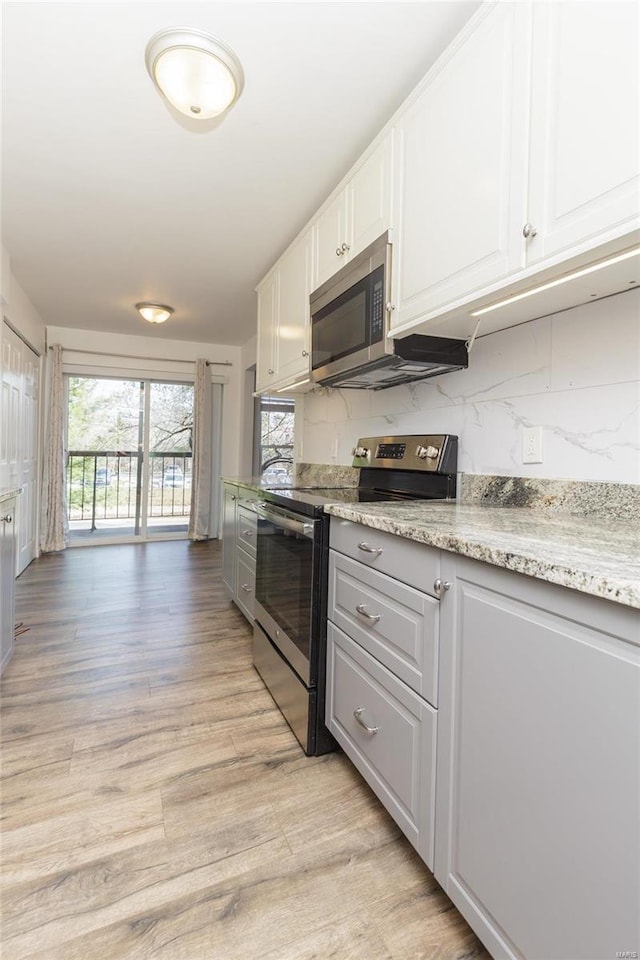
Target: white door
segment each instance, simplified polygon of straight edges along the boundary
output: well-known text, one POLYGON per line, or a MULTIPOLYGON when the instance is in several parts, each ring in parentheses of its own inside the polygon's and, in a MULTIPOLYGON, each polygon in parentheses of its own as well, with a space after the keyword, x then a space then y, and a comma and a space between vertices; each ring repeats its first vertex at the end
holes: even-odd
POLYGON ((538 233, 528 244, 527 260, 530 264, 583 243, 588 248, 627 232, 640 211, 640 117, 639 8, 637 3, 608 1, 584 3, 534 3, 529 202, 527 218, 538 233))
POLYGON ((527 83, 530 12, 527 4, 507 3, 490 7, 471 35, 459 46, 401 118, 399 123, 400 203, 399 241, 394 256, 396 277, 394 327, 416 319, 509 275, 520 267, 523 254, 521 236, 528 116, 527 83))
POLYGON ((22 493, 17 502, 16 511, 16 573, 21 573, 36 555, 37 511, 37 468, 38 406, 40 358, 14 332, 5 322, 2 337, 3 362, 2 367, 2 436, 0 440, 0 463, 4 483, 8 486, 22 488, 22 493))

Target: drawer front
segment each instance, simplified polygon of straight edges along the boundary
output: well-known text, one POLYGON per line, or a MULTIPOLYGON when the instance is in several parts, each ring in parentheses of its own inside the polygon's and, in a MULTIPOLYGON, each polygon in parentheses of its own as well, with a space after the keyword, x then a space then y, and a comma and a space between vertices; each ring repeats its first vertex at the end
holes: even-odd
POLYGON ((237 507, 237 542, 239 546, 253 557, 256 556, 257 522, 257 515, 239 503, 237 507))
POLYGON ((330 623, 328 629, 327 725, 346 753, 431 869, 433 865, 433 814, 434 810, 436 711, 338 629, 330 623))
POLYGON ((330 528, 330 547, 375 569, 414 587, 435 596, 434 581, 440 577, 440 552, 436 549, 402 537, 349 521, 331 517, 330 528))
POLYGON ((329 619, 418 693, 437 707, 437 680, 439 602, 417 590, 332 550, 329 563, 329 619))
POLYGON ((237 594, 236 598, 238 606, 249 620, 253 622, 255 611, 255 559, 241 550, 236 550, 236 576, 237 594))

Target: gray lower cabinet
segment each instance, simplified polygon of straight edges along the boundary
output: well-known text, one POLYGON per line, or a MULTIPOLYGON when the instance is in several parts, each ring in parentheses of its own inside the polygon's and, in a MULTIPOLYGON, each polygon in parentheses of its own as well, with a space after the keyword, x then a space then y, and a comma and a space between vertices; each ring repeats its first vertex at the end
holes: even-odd
POLYGON ((346 521, 332 519, 330 528, 329 603, 326 722, 331 732, 427 864, 433 868, 434 853, 435 768, 439 601, 429 594, 440 571, 439 551, 346 521))
POLYGON ((257 515, 251 510, 249 497, 243 498, 243 489, 233 484, 223 483, 223 492, 223 580, 237 606, 251 623, 254 618, 257 523, 257 515))
POLYGON ((0 675, 11 658, 14 646, 16 543, 16 526, 15 522, 16 504, 16 498, 4 499, 0 505, 0 675))
POLYGON ((433 819, 435 782, 436 710, 330 622, 328 626, 327 697, 327 713, 330 730, 356 767, 428 865, 433 867, 433 819))
POLYGON ((223 542, 222 580, 233 597, 236 591, 236 515, 239 490, 237 486, 226 482, 223 485, 223 528, 222 532, 223 542))
POLYGON ((640 949, 640 646, 640 627, 638 611, 450 554, 443 554, 443 574, 452 584, 442 603, 438 727, 435 876, 495 958, 517 960, 590 960, 637 956, 640 949))

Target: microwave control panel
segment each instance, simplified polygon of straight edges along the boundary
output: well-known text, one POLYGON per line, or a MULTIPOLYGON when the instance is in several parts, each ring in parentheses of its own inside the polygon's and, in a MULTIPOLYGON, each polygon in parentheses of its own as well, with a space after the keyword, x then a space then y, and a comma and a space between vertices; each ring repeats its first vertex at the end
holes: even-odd
POLYGON ((383 299, 384 283, 382 273, 382 267, 373 274, 372 292, 371 295, 372 299, 371 306, 371 342, 375 343, 383 339, 383 326, 384 316, 383 299))

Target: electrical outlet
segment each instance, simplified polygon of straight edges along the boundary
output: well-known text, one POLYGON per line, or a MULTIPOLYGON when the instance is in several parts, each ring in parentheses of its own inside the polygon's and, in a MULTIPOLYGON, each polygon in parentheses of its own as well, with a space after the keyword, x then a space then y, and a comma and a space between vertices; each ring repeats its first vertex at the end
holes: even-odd
POLYGON ((523 428, 522 441, 522 464, 543 463, 542 443, 543 433, 543 428, 539 426, 535 427, 523 428))

